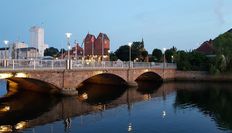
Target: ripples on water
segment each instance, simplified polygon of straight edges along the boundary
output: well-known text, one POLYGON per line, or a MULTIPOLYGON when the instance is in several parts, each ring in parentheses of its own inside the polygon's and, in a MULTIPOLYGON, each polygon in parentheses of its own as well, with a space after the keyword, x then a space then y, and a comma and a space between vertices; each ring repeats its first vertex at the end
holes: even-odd
MULTIPOLYGON (((20 92, 14 95, 4 99, 0 99, 1 104, 9 108, 4 111, 6 112, 0 112, 0 124, 11 129, 12 130, 23 128, 23 132, 30 133, 51 132, 58 133, 69 132, 73 133, 80 132, 84 133, 91 132, 107 132, 120 133, 127 132, 148 133, 153 132, 178 133, 182 132, 195 133, 204 133, 208 132, 212 133, 227 132, 232 132, 232 84, 226 84, 192 83, 168 83, 163 85, 156 83, 147 83, 141 82, 138 88, 130 88, 111 86, 94 85, 92 84, 86 85, 79 89, 79 95, 74 97, 66 97, 62 98, 55 96, 44 95, 30 92, 20 92)), ((0 109, 4 109, 2 105, 0 109)))

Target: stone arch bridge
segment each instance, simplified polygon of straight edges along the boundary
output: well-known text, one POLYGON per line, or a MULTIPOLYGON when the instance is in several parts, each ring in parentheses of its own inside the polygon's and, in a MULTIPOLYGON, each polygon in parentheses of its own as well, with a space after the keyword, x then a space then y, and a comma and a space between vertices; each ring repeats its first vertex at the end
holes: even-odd
MULTIPOLYGON (((89 82, 101 84, 112 84, 116 85, 123 84, 132 85, 136 85, 136 80, 150 80, 161 81, 174 80, 175 76, 176 69, 172 68, 168 68, 164 69, 160 68, 126 68, 128 69, 122 68, 90 68, 86 69, 78 69, 68 70, 66 69, 62 70, 56 69, 58 70, 8 70, 0 71, 2 73, 9 74, 10 76, 5 78, 18 84, 11 84, 14 86, 20 85, 22 87, 34 89, 37 85, 41 88, 59 88, 61 90, 68 89, 72 89, 76 88, 85 82, 89 82), (47 83, 49 84, 44 85, 43 82, 47 83)), ((52 89, 51 92, 56 92, 57 90, 52 89)))

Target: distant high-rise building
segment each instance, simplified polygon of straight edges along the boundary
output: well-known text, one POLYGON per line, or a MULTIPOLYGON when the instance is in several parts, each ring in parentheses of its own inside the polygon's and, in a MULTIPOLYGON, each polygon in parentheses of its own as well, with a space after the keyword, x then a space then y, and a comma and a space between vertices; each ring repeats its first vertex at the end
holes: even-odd
POLYGON ((30 31, 30 43, 31 47, 37 48, 39 52, 39 56, 41 57, 44 56, 44 50, 49 47, 47 46, 49 45, 45 44, 44 39, 44 29, 40 27, 34 26, 32 27, 31 27, 29 31, 30 31))

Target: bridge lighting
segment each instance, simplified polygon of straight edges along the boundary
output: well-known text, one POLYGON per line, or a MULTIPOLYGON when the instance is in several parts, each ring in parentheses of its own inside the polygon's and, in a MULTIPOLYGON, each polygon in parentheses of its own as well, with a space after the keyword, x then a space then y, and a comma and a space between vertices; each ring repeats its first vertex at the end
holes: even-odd
POLYGON ((13 130, 12 131, 12 126, 8 125, 4 125, 0 126, 0 131, 1 133, 4 132, 2 133, 7 132, 12 132, 13 130))
POLYGON ((104 71, 96 71, 95 73, 96 75, 104 73, 104 71))
POLYGON ((22 121, 16 124, 15 129, 19 130, 20 129, 24 129, 22 128, 26 127, 26 122, 22 121))
POLYGON ((28 74, 23 73, 16 73, 14 77, 23 78, 29 77, 26 75, 28 74))
POLYGON ((6 112, 10 110, 10 106, 5 106, 4 108, 0 108, 0 112, 6 112))
POLYGON ((88 94, 87 93, 83 93, 82 96, 82 97, 84 100, 88 99, 88 94))
POLYGON ((13 74, 9 73, 0 73, 0 79, 4 79, 8 78, 13 77, 13 74))

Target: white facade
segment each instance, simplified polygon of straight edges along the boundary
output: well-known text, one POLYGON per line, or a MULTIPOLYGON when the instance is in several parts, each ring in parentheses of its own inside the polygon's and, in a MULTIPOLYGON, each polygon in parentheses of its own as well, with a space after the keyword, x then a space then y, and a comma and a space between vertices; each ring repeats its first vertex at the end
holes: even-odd
POLYGON ((44 29, 40 27, 34 26, 32 27, 31 27, 29 31, 30 31, 30 43, 31 47, 37 48, 39 51, 39 56, 42 57, 44 56, 44 50, 49 47, 47 46, 49 45, 45 44, 44 39, 44 29))
POLYGON ((28 47, 28 45, 26 43, 22 42, 15 42, 12 44, 15 49, 24 48, 28 47))

